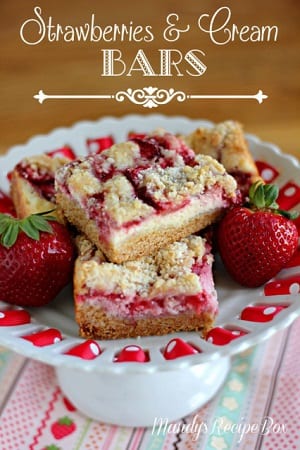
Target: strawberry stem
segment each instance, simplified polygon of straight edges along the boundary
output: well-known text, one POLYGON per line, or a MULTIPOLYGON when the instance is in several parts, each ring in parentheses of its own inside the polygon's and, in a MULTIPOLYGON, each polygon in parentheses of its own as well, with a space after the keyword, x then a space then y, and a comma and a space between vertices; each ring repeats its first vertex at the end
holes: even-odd
POLYGON ((276 201, 279 194, 279 190, 278 186, 270 184, 265 184, 261 181, 258 181, 252 185, 249 190, 249 199, 250 207, 257 210, 270 210, 275 213, 279 214, 289 219, 294 219, 298 217, 299 213, 295 212, 286 211, 279 209, 279 205, 276 201))
POLYGON ((27 217, 22 219, 18 219, 6 214, 0 213, 0 242, 4 247, 8 248, 12 247, 15 243, 21 230, 30 238, 35 240, 39 240, 41 230, 43 232, 53 233, 52 228, 48 221, 54 221, 57 219, 53 216, 49 215, 53 210, 40 213, 33 214, 27 217))

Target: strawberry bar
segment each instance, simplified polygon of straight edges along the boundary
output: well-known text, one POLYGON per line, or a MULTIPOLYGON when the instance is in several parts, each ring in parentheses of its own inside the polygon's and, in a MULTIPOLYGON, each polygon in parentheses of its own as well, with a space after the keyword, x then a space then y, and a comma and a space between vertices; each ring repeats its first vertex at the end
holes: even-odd
POLYGON ((114 145, 100 153, 67 164, 56 172, 57 202, 61 207, 67 219, 89 238, 106 256, 112 262, 120 263, 151 254, 171 242, 198 231, 216 220, 223 210, 236 201, 236 182, 217 161, 208 156, 196 155, 177 138, 170 134, 165 134, 114 145))
POLYGON ((218 307, 211 269, 213 260, 209 245, 200 236, 192 235, 161 249, 153 256, 148 256, 121 264, 108 262, 101 251, 83 236, 77 238, 79 255, 75 264, 74 291, 76 317, 81 337, 99 339, 113 339, 153 335, 161 335, 182 331, 199 331, 204 335, 212 326, 218 307))
MULTIPOLYGON (((71 156, 69 154, 66 156, 51 154, 42 154, 35 156, 28 157, 19 162, 10 174, 11 188, 11 193, 12 197, 18 217, 22 218, 34 213, 56 209, 55 199, 54 182, 54 175, 56 170, 71 160, 71 156)), ((56 211, 57 218, 63 222, 61 212, 56 211)))
POLYGON ((232 121, 226 121, 216 125, 211 128, 199 128, 189 135, 183 137, 184 141, 194 150, 196 154, 204 154, 209 155, 216 159, 223 164, 228 173, 232 175, 236 180, 239 188, 244 197, 247 195, 251 184, 260 179, 259 173, 248 147, 243 131, 242 127, 238 122, 232 121))

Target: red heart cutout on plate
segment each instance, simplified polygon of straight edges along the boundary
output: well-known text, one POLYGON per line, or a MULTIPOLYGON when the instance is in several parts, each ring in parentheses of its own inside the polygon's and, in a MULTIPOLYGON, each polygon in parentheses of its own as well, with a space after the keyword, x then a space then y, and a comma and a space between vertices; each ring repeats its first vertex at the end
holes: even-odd
POLYGON ((183 340, 179 338, 174 338, 168 343, 164 350, 163 355, 165 359, 170 360, 185 356, 194 354, 199 353, 193 346, 183 340))
POLYGON ((26 324, 31 322, 31 318, 29 313, 27 311, 23 310, 1 310, 0 313, 0 326, 14 326, 26 324))
POLYGON ((34 345, 40 347, 46 346, 48 345, 52 345, 61 341, 62 341, 62 336, 59 330, 52 328, 45 330, 39 332, 24 336, 21 337, 24 339, 30 341, 34 345))
POLYGON ((247 333, 241 330, 231 330, 220 327, 215 327, 208 332, 206 338, 207 341, 212 343, 215 345, 225 345, 238 338, 247 334, 247 333))
POLYGON ((94 359, 100 355, 101 354, 101 350, 99 346, 96 341, 92 340, 87 340, 82 343, 75 346, 65 352, 65 354, 79 357, 83 359, 90 360, 94 359))
POLYGON ((115 362, 146 362, 148 359, 146 352, 140 347, 136 345, 129 345, 125 347, 124 347, 117 356, 115 360, 115 362))
POLYGON ((90 153, 99 153, 108 148, 109 148, 114 144, 114 140, 112 136, 105 136, 101 137, 92 139, 87 139, 86 143, 89 148, 90 153))

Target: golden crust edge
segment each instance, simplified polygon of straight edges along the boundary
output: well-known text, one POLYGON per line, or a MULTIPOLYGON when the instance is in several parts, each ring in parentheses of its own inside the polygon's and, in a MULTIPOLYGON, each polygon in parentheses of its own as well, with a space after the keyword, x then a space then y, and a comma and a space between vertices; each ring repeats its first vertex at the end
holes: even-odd
POLYGON ((107 315, 102 309, 89 305, 84 305, 76 304, 76 321, 79 326, 79 333, 81 337, 104 340, 114 339, 135 338, 141 336, 160 336, 180 332, 198 332, 204 337, 213 326, 215 315, 208 312, 204 312, 200 314, 190 313, 183 313, 176 315, 168 315, 164 316, 140 318, 133 320, 128 320, 107 315))

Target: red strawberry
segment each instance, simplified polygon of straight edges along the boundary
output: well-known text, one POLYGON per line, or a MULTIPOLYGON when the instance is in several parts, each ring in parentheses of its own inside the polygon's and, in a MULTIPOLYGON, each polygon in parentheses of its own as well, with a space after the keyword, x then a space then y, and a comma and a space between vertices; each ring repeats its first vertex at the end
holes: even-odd
POLYGON ((41 306, 52 300, 71 279, 75 252, 72 240, 66 227, 56 222, 52 216, 45 216, 46 213, 38 213, 23 219, 17 219, 5 214, 0 214, 0 298, 4 301, 22 306, 41 306), (51 219, 51 224, 47 221, 51 219))
POLYGON ((292 214, 279 210, 276 201, 278 194, 278 188, 274 185, 265 185, 260 181, 251 186, 249 193, 250 202, 249 207, 235 207, 228 211, 220 224, 218 232, 218 244, 221 257, 227 270, 236 281, 243 285, 250 287, 256 287, 263 284, 273 277, 289 262, 297 248, 298 242, 298 234, 296 226, 291 219, 292 214))
POLYGON ((75 424, 69 417, 65 416, 53 423, 51 427, 51 431, 54 437, 58 440, 63 438, 69 435, 76 430, 76 426, 75 424))

